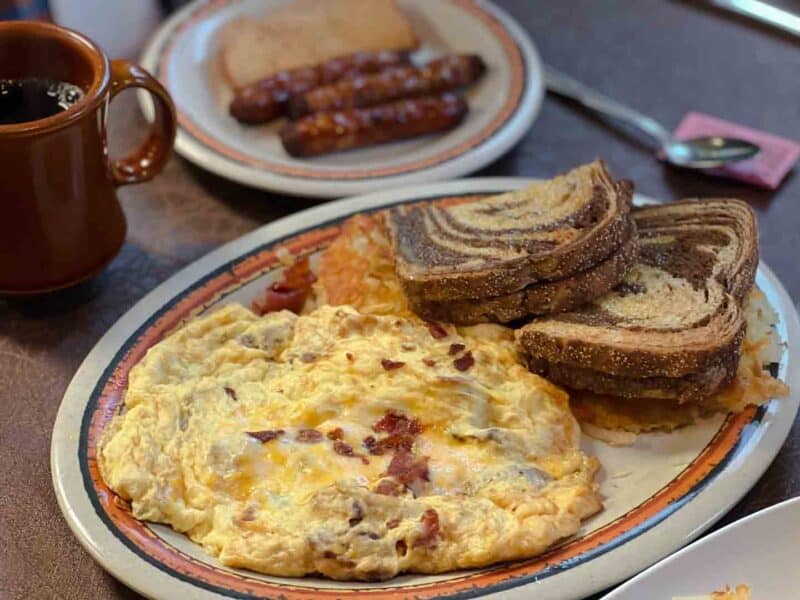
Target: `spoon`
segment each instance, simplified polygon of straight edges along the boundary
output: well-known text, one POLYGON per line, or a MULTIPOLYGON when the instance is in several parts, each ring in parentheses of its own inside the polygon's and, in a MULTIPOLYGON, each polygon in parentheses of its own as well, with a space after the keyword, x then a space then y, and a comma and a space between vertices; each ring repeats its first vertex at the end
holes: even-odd
POLYGON ((712 136, 694 138, 682 141, 677 140, 657 121, 595 91, 575 80, 545 65, 544 70, 544 80, 548 91, 575 101, 594 111, 621 121, 639 129, 655 142, 667 161, 680 167, 702 169, 718 167, 730 162, 745 160, 754 156, 761 151, 757 145, 740 139, 712 136))

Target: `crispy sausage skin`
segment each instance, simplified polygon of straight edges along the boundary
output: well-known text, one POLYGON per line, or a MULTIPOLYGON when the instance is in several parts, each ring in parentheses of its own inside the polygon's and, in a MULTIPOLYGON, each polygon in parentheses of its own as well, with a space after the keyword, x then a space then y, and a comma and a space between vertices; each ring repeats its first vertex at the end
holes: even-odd
POLYGON ((302 93, 321 85, 328 85, 342 78, 365 73, 374 73, 386 68, 407 65, 409 61, 409 53, 404 51, 381 51, 375 52, 365 51, 330 60, 319 65, 299 68, 281 72, 236 90, 235 95, 229 107, 230 114, 242 123, 253 124, 264 123, 285 114, 288 101, 292 95, 302 93))
POLYGON ((285 150, 292 156, 305 157, 388 142, 451 129, 459 124, 468 112, 467 102, 455 93, 438 96, 402 100, 377 106, 311 114, 296 121, 286 122, 279 133, 285 150))
POLYGON ((289 102, 289 117, 294 119, 316 112, 371 106, 406 98, 420 97, 452 90, 472 84, 486 71, 486 65, 478 55, 449 55, 432 61, 422 67, 406 66, 385 69, 376 73, 343 78, 333 83, 293 94, 289 102))

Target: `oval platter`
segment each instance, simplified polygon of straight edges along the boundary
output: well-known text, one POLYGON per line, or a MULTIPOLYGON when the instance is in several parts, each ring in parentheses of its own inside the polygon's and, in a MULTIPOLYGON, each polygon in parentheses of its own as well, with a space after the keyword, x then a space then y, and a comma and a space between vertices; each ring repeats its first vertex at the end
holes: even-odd
POLYGON ((179 272, 142 299, 113 326, 88 355, 65 393, 53 431, 51 454, 53 479, 58 501, 72 530, 95 559, 124 583, 149 597, 166 599, 205 598, 305 597, 378 599, 387 597, 466 598, 497 594, 514 598, 563 599, 580 598, 622 581, 691 541, 716 521, 750 489, 780 449, 794 420, 800 398, 800 325, 794 305, 777 279, 763 263, 759 268, 756 281, 779 316, 778 333, 785 346, 777 374, 793 388, 792 395, 734 415, 717 415, 671 433, 642 434, 631 447, 614 447, 586 438, 583 449, 599 458, 603 466, 599 479, 605 510, 584 523, 580 533, 537 558, 478 570, 433 576, 406 575, 381 583, 346 583, 317 578, 292 579, 271 577, 224 567, 183 536, 166 527, 137 522, 100 479, 95 458, 98 436, 120 405, 128 371, 150 347, 185 320, 228 301, 251 302, 282 270, 276 251, 315 256, 336 237, 341 222, 353 214, 411 201, 500 192, 522 187, 531 180, 514 178, 486 178, 417 186, 356 197, 317 206, 265 226, 222 247, 179 272))
MULTIPOLYGON (((337 197, 412 184, 454 178, 474 171, 492 162, 514 145, 529 129, 540 108, 543 95, 542 67, 536 50, 527 33, 509 15, 487 0, 398 0, 398 4, 410 20, 421 42, 413 57, 418 62, 446 53, 478 53, 489 66, 483 78, 465 94, 471 110, 461 125, 446 133, 308 159, 291 158, 283 149, 277 134, 281 121, 259 126, 242 126, 226 111, 233 92, 220 75, 217 63, 219 31, 231 20, 244 16, 261 17, 281 0, 195 0, 169 18, 150 41, 139 62, 164 83, 175 103, 179 125, 175 148, 180 155, 213 173, 254 187, 296 195, 320 197, 337 197)), ((146 115, 152 119, 152 104, 147 94, 139 94, 140 103, 146 115)))

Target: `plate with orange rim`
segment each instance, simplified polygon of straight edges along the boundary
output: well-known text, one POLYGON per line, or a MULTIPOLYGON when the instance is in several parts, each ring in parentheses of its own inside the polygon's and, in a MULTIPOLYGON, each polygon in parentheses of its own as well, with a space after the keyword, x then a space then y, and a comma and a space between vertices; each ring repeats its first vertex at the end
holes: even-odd
MULTIPOLYGON (((283 270, 280 258, 287 251, 315 259, 339 233, 341 223, 350 216, 406 202, 495 193, 523 187, 531 180, 516 178, 483 178, 430 184, 360 196, 317 206, 263 227, 215 251, 173 276, 137 303, 101 339, 78 370, 63 399, 53 431, 51 453, 53 480, 59 504, 74 533, 96 560, 127 585, 153 598, 360 597, 465 598, 498 595, 520 598, 560 599, 581 598, 622 581, 691 541, 714 523, 750 489, 781 448, 800 404, 800 326, 796 309, 778 280, 762 262, 756 282, 780 318, 776 330, 784 346, 777 375, 793 389, 790 395, 735 414, 713 416, 670 433, 642 434, 631 446, 615 447, 586 437, 582 442, 585 452, 598 457, 603 467, 598 479, 605 509, 584 523, 579 533, 540 556, 528 560, 433 576, 409 574, 379 583, 337 582, 321 578, 277 578, 225 567, 185 537, 164 526, 137 521, 99 476, 95 449, 100 433, 120 406, 128 372, 152 345, 187 319, 229 302, 251 303, 283 270)), ((636 202, 653 202, 639 196, 636 202)))
MULTIPOLYGON (((163 82, 175 102, 179 128, 174 149, 181 155, 205 169, 247 185, 294 195, 321 197, 338 197, 400 186, 455 178, 482 168, 510 149, 529 129, 540 108, 544 90, 539 56, 528 34, 510 16, 487 0, 398 0, 398 6, 408 16, 421 44, 411 57, 417 63, 448 53, 478 53, 489 67, 483 77, 465 93, 471 111, 461 124, 448 132, 312 158, 292 158, 283 150, 278 135, 280 121, 258 126, 240 125, 226 110, 233 93, 220 74, 217 61, 220 30, 232 19, 246 15, 259 17, 286 0, 194 0, 167 20, 148 44, 140 63, 163 82)), ((146 95, 139 96, 145 114, 152 118, 152 105, 146 95)))

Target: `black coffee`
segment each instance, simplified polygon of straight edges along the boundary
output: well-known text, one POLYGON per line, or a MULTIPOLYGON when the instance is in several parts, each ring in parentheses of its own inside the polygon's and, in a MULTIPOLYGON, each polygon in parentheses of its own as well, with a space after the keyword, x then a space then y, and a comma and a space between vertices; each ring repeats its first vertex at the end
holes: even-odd
POLYGON ((20 123, 41 119, 61 112, 80 101, 84 95, 83 89, 72 84, 45 78, 30 77, 17 79, 0 79, 0 125, 20 123))

